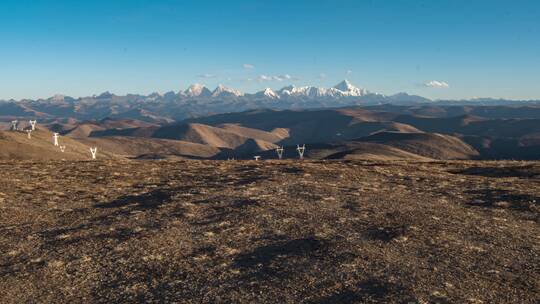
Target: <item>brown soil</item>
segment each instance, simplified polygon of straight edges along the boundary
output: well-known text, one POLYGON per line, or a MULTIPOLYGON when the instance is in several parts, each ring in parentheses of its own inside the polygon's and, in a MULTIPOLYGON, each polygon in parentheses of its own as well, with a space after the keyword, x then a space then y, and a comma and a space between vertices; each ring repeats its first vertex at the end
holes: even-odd
POLYGON ((0 161, 0 299, 0 303, 115 303, 119 302, 242 303, 538 303, 540 297, 540 162, 432 162, 290 161, 106 161, 58 161, 0 161))

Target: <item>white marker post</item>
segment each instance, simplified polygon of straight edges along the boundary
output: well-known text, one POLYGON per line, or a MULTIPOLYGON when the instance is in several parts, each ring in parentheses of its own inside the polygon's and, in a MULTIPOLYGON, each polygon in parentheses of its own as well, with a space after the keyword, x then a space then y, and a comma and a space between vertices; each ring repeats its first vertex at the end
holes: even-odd
POLYGON ((284 150, 282 146, 281 146, 277 148, 276 151, 278 155, 278 157, 281 161, 283 154, 284 150))
POLYGON ((59 146, 61 152, 64 153, 66 148, 66 147, 64 144, 63 146, 59 146))
POLYGON ((33 131, 35 131, 36 123, 37 125, 37 120, 29 120, 29 124, 30 124, 32 132, 33 131))
POLYGON ((58 140, 59 136, 59 133, 55 133, 54 132, 53 137, 54 146, 59 146, 58 140))
POLYGON ((92 155, 92 159, 95 160, 96 158, 97 151, 97 147, 92 147, 94 148, 90 148, 90 151, 92 155))
POLYGON ((254 156, 255 161, 259 161, 261 157, 262 156, 254 156))
POLYGON ((19 124, 18 120, 13 120, 15 121, 11 121, 12 126, 11 127, 11 131, 17 131, 18 129, 18 124, 19 124))
POLYGON ((33 130, 30 129, 26 130, 26 132, 29 140, 30 138, 31 140, 31 135, 32 131, 33 130))
POLYGON ((298 144, 297 147, 296 151, 297 150, 298 151, 300 158, 300 159, 304 159, 303 158, 305 151, 305 143, 301 148, 298 144))

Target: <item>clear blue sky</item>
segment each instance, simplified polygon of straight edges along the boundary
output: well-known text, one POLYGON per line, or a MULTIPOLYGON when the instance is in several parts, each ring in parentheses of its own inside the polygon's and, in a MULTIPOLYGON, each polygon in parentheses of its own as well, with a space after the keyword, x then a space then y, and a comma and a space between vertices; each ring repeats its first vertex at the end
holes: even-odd
POLYGON ((498 97, 517 99, 540 98, 540 0, 424 0, 290 0, 286 1, 228 0, 211 1, 109 0, 76 1, 66 0, 1 0, 0 5, 0 99, 47 97, 59 93, 77 97, 95 94, 108 90, 117 94, 177 91, 197 82, 206 84, 212 88, 219 83, 250 92, 266 87, 279 88, 289 84, 332 86, 346 77, 356 85, 377 92, 388 94, 404 91, 434 98, 498 97), (425 86, 429 81, 439 81, 439 88, 425 86))

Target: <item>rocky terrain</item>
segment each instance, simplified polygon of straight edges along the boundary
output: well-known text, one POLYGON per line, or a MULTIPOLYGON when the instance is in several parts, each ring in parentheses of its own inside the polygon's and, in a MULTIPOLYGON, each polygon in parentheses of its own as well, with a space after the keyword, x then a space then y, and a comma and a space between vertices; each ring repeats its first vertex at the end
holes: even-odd
POLYGON ((316 161, 141 161, 113 159, 93 161, 0 161, 0 303, 104 303, 131 302, 164 303, 538 303, 540 299, 540 168, 539 162, 316 161))

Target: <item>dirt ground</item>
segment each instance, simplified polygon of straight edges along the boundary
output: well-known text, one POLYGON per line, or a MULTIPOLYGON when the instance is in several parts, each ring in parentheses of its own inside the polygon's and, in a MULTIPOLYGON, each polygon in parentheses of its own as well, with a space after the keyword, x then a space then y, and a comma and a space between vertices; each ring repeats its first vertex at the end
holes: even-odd
POLYGON ((10 161, 0 163, 0 303, 169 303, 540 303, 540 162, 445 162, 275 161, 51 161, 47 162, 10 161))

